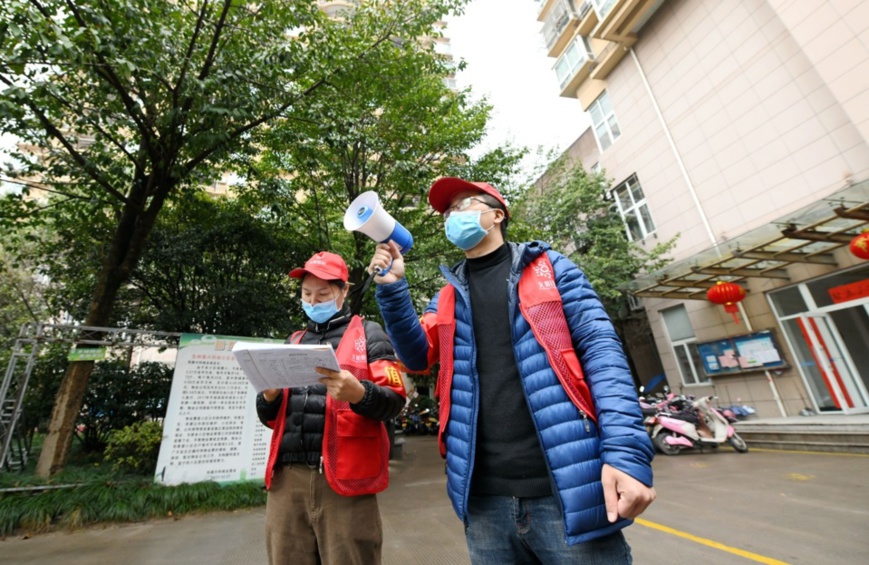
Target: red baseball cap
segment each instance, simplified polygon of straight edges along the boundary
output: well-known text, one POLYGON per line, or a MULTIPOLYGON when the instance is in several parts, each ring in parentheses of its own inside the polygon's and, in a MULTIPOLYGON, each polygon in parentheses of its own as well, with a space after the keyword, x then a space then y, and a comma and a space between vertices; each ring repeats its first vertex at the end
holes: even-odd
POLYGON ((345 262, 341 256, 328 252, 322 251, 315 254, 305 263, 304 267, 294 269, 289 273, 289 277, 294 278, 301 279, 307 274, 311 274, 321 279, 329 281, 334 280, 340 280, 346 283, 349 278, 348 269, 345 262))
POLYGON ((506 216, 509 220, 509 210, 503 197, 497 189, 488 183, 480 182, 472 182, 454 177, 443 177, 434 182, 431 187, 429 193, 428 198, 431 205, 435 210, 442 214, 449 208, 451 202, 455 195, 461 192, 468 191, 478 192, 487 194, 498 200, 503 206, 505 210, 506 216))

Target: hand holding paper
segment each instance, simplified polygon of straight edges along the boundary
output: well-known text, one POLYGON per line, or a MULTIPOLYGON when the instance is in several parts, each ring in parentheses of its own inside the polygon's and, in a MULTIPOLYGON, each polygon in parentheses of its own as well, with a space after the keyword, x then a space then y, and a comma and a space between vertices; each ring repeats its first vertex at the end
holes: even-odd
POLYGON ((326 386, 328 394, 336 400, 355 404, 361 401, 364 397, 366 392, 365 388, 353 374, 346 370, 342 370, 338 372, 323 368, 317 368, 316 371, 322 376, 318 381, 326 386))
POLYGON ((270 344, 237 341, 232 351, 245 374, 258 393, 268 389, 293 388, 317 384, 322 376, 315 369, 320 366, 340 373, 341 369, 331 345, 270 344))

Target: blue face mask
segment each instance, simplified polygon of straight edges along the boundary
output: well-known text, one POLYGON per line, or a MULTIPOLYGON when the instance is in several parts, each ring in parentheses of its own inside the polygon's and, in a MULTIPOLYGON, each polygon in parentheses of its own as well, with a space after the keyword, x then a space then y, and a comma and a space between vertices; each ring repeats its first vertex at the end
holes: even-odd
MULTIPOLYGON (((466 251, 473 248, 483 240, 489 231, 482 227, 480 222, 480 218, 482 211, 477 210, 475 211, 462 211, 452 212, 446 220, 445 225, 446 236, 448 240, 461 249, 466 251)), ((494 211, 490 209, 485 211, 488 212, 494 211)))
POLYGON ((301 301, 302 307, 306 315, 314 322, 319 324, 327 321, 333 317, 339 311, 335 298, 329 301, 317 303, 315 306, 303 300, 301 301))

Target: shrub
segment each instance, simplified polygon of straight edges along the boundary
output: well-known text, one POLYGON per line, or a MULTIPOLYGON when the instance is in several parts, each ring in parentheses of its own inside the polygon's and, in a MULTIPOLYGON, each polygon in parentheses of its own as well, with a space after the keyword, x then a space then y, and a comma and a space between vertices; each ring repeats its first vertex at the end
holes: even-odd
POLYGON ((110 433, 105 452, 105 461, 111 463, 115 471, 145 475, 152 474, 156 466, 162 437, 162 423, 158 421, 148 421, 146 422, 138 422, 110 433))
POLYGON ((111 432, 141 421, 160 419, 164 417, 172 380, 172 367, 162 363, 144 362, 128 369, 124 360, 107 360, 96 363, 88 384, 82 410, 77 419, 77 429, 76 436, 81 442, 85 452, 98 452, 104 449, 111 432))
POLYGON ((139 521, 162 516, 179 516, 187 513, 255 507, 266 504, 266 493, 260 480, 223 485, 211 482, 166 486, 155 484, 151 478, 116 482, 103 480, 38 493, 30 492, 17 492, 0 495, 0 539, 18 530, 24 530, 29 534, 47 532, 57 528, 74 529, 98 523, 139 521))

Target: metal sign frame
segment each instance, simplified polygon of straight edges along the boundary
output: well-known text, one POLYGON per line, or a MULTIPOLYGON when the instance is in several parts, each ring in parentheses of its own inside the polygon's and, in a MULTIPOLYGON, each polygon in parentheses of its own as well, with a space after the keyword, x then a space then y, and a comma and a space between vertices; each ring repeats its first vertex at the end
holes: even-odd
POLYGON ((23 430, 19 429, 26 389, 41 346, 50 343, 68 343, 73 345, 112 348, 132 348, 141 347, 176 348, 180 333, 123 328, 98 327, 67 324, 56 324, 28 322, 22 325, 12 351, 0 389, 0 466, 0 470, 22 470, 26 467, 31 447, 23 430))

